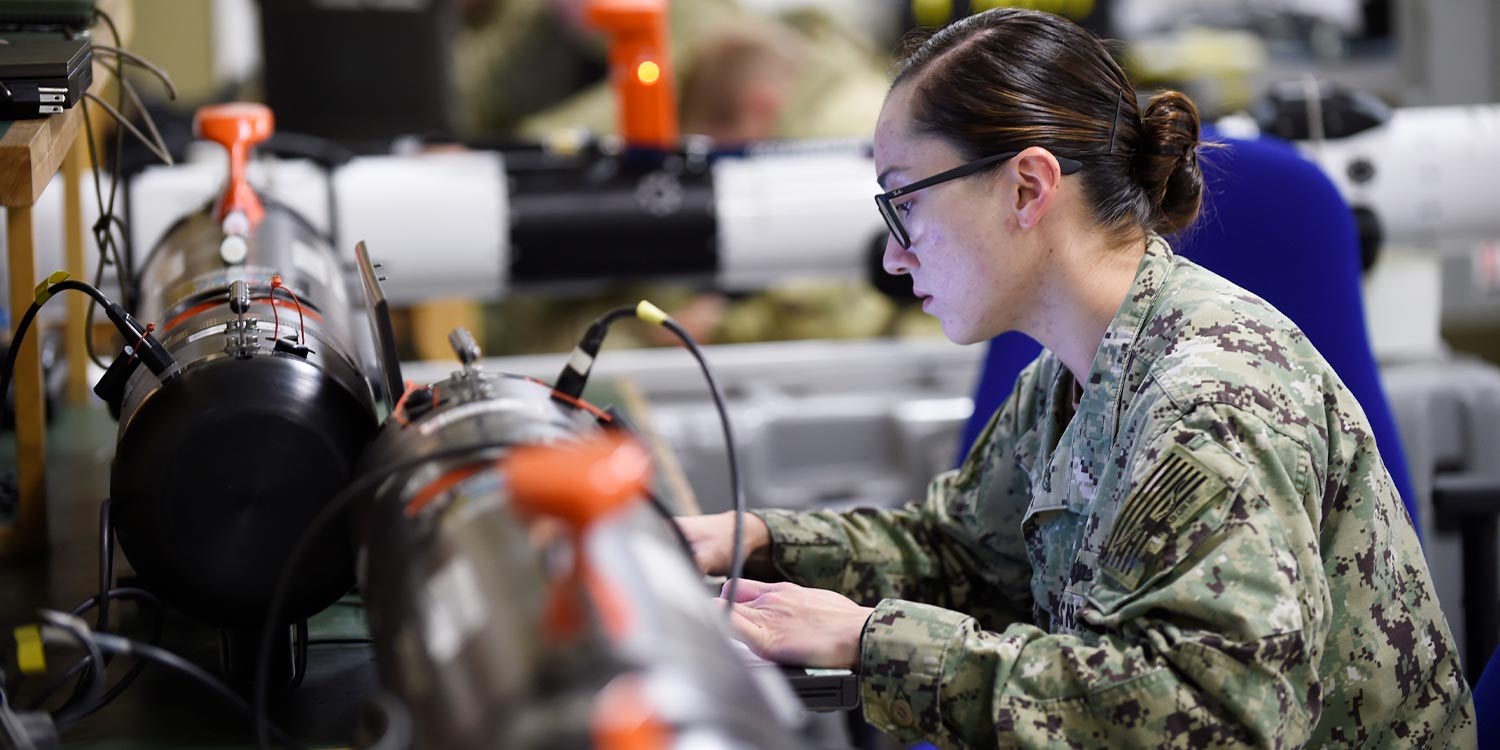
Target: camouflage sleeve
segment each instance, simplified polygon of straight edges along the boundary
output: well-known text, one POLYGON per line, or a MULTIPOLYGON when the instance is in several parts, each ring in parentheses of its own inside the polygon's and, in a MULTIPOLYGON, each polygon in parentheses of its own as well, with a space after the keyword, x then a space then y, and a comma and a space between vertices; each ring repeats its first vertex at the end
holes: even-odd
POLYGON ((1030 616, 1030 569, 1019 532, 1021 514, 1029 502, 1028 479, 1013 457, 1017 439, 1035 420, 1040 382, 1046 378, 1036 362, 1021 373, 1014 390, 977 440, 960 469, 940 475, 929 484, 926 499, 898 509, 861 508, 850 511, 754 511, 770 528, 772 561, 778 574, 801 585, 837 591, 869 607, 884 598, 896 597, 963 609, 997 626, 1030 616))
POLYGON ((906 740, 927 739, 942 747, 1101 748, 1148 747, 1301 747, 1321 713, 1322 688, 1315 668, 1326 632, 1330 603, 1322 569, 1301 566, 1288 540, 1287 517, 1295 518, 1313 487, 1295 445, 1261 424, 1247 424, 1225 407, 1200 407, 1147 438, 1143 449, 1133 451, 1116 523, 1099 554, 1093 581, 1071 634, 1052 634, 1026 623, 988 632, 966 614, 902 600, 883 600, 868 621, 861 643, 862 694, 867 721, 906 740))
POLYGON ((1023 572, 1015 574, 1008 593, 980 572, 979 552, 964 538, 972 532, 947 510, 955 498, 953 471, 931 482, 927 500, 898 509, 861 508, 845 512, 824 511, 798 512, 771 510, 753 512, 766 521, 773 538, 773 565, 785 579, 806 586, 836 591, 867 607, 889 597, 923 601, 997 616, 996 624, 1030 617, 1030 602, 1023 572))

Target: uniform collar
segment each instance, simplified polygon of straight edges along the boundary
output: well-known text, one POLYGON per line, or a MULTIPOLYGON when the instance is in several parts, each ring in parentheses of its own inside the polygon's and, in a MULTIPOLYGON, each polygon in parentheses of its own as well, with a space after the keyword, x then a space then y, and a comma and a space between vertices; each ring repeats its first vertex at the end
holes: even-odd
POLYGON ((1155 234, 1148 236, 1146 249, 1128 293, 1107 328, 1084 384, 1084 394, 1078 409, 1079 415, 1088 415, 1099 420, 1098 428, 1107 427, 1111 435, 1118 432, 1117 417, 1122 401, 1126 398, 1122 382, 1130 371, 1129 366, 1146 323, 1173 267, 1173 252, 1164 239, 1155 234))

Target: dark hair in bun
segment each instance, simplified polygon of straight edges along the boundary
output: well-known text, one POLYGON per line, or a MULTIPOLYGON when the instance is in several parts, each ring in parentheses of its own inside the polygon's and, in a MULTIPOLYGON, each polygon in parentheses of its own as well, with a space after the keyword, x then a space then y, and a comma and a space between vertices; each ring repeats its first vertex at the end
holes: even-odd
POLYGON ((1098 39, 1068 20, 1049 13, 1013 8, 999 8, 970 16, 939 30, 920 32, 908 39, 898 54, 896 85, 913 84, 912 115, 916 131, 946 140, 969 160, 1037 145, 1085 164, 1078 176, 1099 224, 1112 229, 1170 234, 1189 226, 1199 213, 1204 183, 1198 166, 1199 114, 1189 98, 1176 91, 1156 93, 1142 112, 1128 78, 1098 39))

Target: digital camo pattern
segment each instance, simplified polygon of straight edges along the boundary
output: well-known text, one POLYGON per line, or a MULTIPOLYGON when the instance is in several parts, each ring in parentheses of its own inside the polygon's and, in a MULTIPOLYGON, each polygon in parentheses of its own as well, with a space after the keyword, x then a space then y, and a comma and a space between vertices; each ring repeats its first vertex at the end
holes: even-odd
POLYGON ((865 718, 905 740, 925 739, 941 747, 1105 748, 1336 747, 1431 748, 1475 746, 1472 700, 1415 535, 1358 404, 1299 330, 1267 303, 1182 258, 1153 237, 1128 297, 1111 323, 1073 414, 1073 378, 1050 352, 1027 368, 961 468, 934 479, 925 500, 898 510, 793 513, 766 510, 776 568, 792 582, 839 591, 876 609, 864 630, 860 663, 865 718))

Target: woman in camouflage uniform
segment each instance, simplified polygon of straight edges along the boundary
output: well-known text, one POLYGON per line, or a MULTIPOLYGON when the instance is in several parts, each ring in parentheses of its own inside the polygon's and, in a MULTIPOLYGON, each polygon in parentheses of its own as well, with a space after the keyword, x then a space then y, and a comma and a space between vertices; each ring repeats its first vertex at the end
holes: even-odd
MULTIPOLYGON (((1141 111, 1129 82, 1098 41, 1067 21, 1042 13, 1007 9, 978 14, 932 35, 905 55, 874 134, 882 211, 891 227, 885 269, 912 276, 916 293, 955 343, 978 343, 1007 330, 1021 330, 1045 344, 959 470, 935 478, 925 499, 898 510, 757 512, 747 523, 752 575, 786 582, 743 581, 731 609, 742 638, 762 656, 785 662, 858 669, 867 721, 906 740, 925 739, 943 747, 1473 747, 1473 703, 1416 538, 1359 405, 1297 327, 1262 300, 1180 257, 1160 238, 1192 223, 1202 195, 1196 108, 1181 93, 1161 92, 1141 111)), ((681 519, 706 572, 727 568, 732 516, 681 519)))

